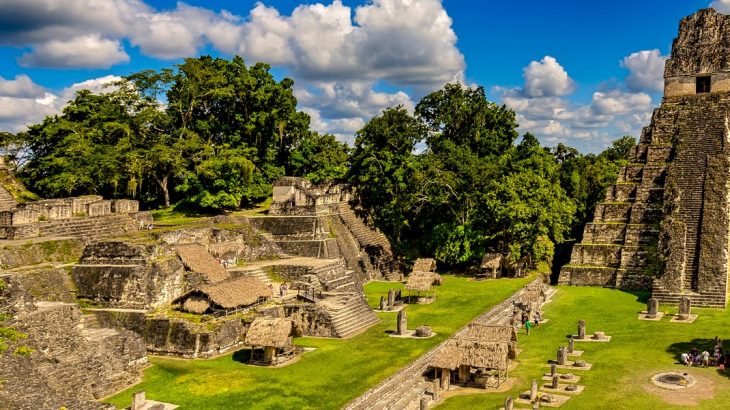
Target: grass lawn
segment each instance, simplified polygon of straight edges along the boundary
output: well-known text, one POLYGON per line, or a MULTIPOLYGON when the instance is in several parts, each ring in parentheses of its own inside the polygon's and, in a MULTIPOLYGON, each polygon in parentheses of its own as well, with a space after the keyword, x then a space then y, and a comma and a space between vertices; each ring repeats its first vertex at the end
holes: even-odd
MULTIPOLYGON (((730 373, 720 374, 716 369, 688 368, 677 364, 679 354, 696 346, 700 349, 711 349, 714 336, 730 341, 730 310, 692 309, 700 315, 692 325, 669 323, 670 317, 666 316, 659 322, 637 320, 639 310, 645 309, 644 301, 648 294, 633 294, 615 290, 596 288, 560 287, 552 303, 545 307, 545 316, 550 322, 532 330, 529 336, 519 333, 519 346, 524 349, 518 358, 520 365, 509 375, 517 379, 514 387, 509 393, 493 393, 449 398, 439 409, 496 409, 502 406, 507 395, 515 397, 521 392, 528 391, 533 378, 539 379, 549 368, 544 367, 547 360, 555 358, 558 347, 567 344, 567 335, 577 333, 577 321, 582 319, 586 320, 587 334, 601 329, 614 338, 608 343, 576 343, 576 349, 586 351, 581 359, 593 364, 591 371, 573 371, 581 377, 580 384, 587 386, 582 394, 569 400, 561 409, 685 409, 689 407, 701 409, 728 409, 730 405, 730 373), (698 390, 714 386, 714 392, 691 393, 697 388, 682 393, 685 399, 688 393, 699 397, 696 405, 669 404, 657 395, 648 392, 651 377, 658 372, 677 370, 688 371, 706 380, 698 390)), ((660 306, 660 311, 677 312, 675 307, 660 306)), ((725 349, 730 348, 730 342, 725 342, 725 349)))
MULTIPOLYGON (((445 275, 443 285, 437 289, 437 300, 429 305, 408 305, 409 328, 424 324, 431 325, 437 336, 426 340, 389 338, 384 332, 395 328, 396 313, 379 313, 382 321, 367 331, 349 340, 310 338, 296 339, 297 344, 318 349, 302 356, 300 360, 286 367, 274 369, 244 365, 234 360, 235 352, 212 360, 185 360, 155 357, 150 360, 155 365, 145 371, 143 382, 107 400, 120 407, 130 405, 132 391, 146 390, 148 398, 178 404, 181 409, 336 409, 342 406, 436 345, 477 316, 508 297, 532 278, 474 282, 462 277, 445 275)), ((395 283, 370 283, 365 287, 370 305, 376 307, 380 296, 386 294, 389 288, 403 286, 395 283)))

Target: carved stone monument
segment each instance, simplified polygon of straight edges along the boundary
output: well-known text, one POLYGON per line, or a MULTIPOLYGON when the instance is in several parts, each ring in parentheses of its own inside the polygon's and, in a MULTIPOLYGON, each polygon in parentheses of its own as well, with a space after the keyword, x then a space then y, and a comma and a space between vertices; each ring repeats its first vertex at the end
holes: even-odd
POLYGON ((580 320, 578 323, 578 339, 581 340, 585 339, 586 337, 586 333, 585 326, 586 328, 585 320, 580 320))
POLYGON ((567 350, 565 346, 561 346, 558 350, 557 357, 557 364, 560 365, 566 365, 567 361, 567 350))
POLYGON ((514 406, 514 401, 512 397, 507 397, 505 400, 504 405, 504 409, 507 410, 513 410, 514 406))
POLYGON ((646 317, 649 318, 656 318, 658 313, 658 306, 659 304, 658 299, 654 298, 649 298, 647 302, 647 310, 646 317))
POLYGON ((380 311, 385 311, 386 309, 386 302, 384 297, 382 295, 380 298, 379 307, 380 311))
POLYGON ((537 399, 538 385, 538 381, 535 379, 532 380, 532 381, 530 393, 530 401, 533 402, 537 399))
POLYGON ((393 307, 394 306, 395 292, 392 288, 388 292, 388 297, 387 299, 388 303, 388 307, 389 309, 393 307))
POLYGON ((400 335, 406 335, 407 333, 407 314, 405 308, 398 313, 397 320, 397 334, 400 335))
POLYGON ((689 317, 691 313, 691 300, 689 297, 683 296, 680 300, 679 304, 679 308, 678 319, 681 320, 687 320, 689 317))
POLYGON ((559 387, 559 376, 556 375, 552 377, 552 381, 551 388, 554 389, 558 389, 559 387))

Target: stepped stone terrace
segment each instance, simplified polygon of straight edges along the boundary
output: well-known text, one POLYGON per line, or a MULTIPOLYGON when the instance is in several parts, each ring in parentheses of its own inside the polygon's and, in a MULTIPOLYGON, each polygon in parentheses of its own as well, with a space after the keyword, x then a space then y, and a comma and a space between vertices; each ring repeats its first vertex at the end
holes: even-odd
POLYGON ((47 236, 71 236, 75 237, 92 236, 96 233, 105 234, 114 229, 122 231, 139 229, 139 225, 150 219, 148 213, 139 213, 139 201, 126 199, 104 200, 101 196, 89 195, 76 197, 35 201, 22 204, 16 204, 13 208, 0 212, 0 239, 22 239, 47 236))
POLYGON ((728 122, 730 109, 730 16, 719 14, 712 9, 705 9, 683 19, 665 68, 665 91, 662 105, 654 111, 650 126, 644 129, 630 163, 621 169, 617 183, 607 191, 605 201, 596 207, 594 221, 586 225, 582 241, 574 247, 570 263, 561 270, 559 282, 563 284, 601 286, 629 289, 651 289, 654 297, 664 303, 677 303, 681 297, 688 296, 696 306, 725 307, 727 302, 730 226, 730 129, 728 122))

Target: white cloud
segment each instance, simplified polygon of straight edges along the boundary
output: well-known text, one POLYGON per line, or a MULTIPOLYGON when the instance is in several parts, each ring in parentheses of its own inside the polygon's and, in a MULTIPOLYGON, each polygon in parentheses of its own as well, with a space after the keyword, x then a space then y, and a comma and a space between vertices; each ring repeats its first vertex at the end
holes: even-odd
POLYGON ((709 6, 713 8, 720 13, 726 14, 730 14, 730 0, 714 0, 709 6))
POLYGON ((592 99, 591 108, 593 112, 598 115, 624 115, 639 112, 646 112, 652 109, 652 101, 650 95, 643 93, 629 93, 618 90, 613 90, 608 92, 594 92, 592 99))
POLYGON ((529 97, 550 97, 563 96, 571 93, 574 89, 574 83, 565 70, 557 61, 554 57, 546 56, 540 61, 532 61, 523 71, 523 76, 525 80, 524 91, 529 97))
MULTIPOLYGON (((552 145, 559 143, 566 143, 584 151, 596 152, 602 150, 613 140, 627 134, 639 137, 642 126, 649 125, 653 108, 652 98, 648 93, 627 89, 625 84, 609 82, 604 83, 594 92, 589 102, 580 103, 566 97, 572 90, 574 86, 573 82, 560 64, 553 57, 547 56, 540 61, 532 61, 524 70, 525 83, 523 88, 493 87, 491 91, 498 99, 516 112, 520 132, 532 132, 545 144, 552 145)), ((633 57, 632 62, 638 61, 633 57)))
POLYGON ((52 40, 35 47, 32 52, 23 54, 19 60, 19 65, 27 67, 94 68, 108 68, 116 64, 130 61, 129 57, 118 40, 104 39, 95 34, 91 34, 72 38, 68 40, 52 40))
POLYGON ((259 3, 251 12, 247 23, 242 26, 240 45, 225 51, 242 53, 250 59, 267 61, 288 66, 298 77, 312 80, 375 79, 386 80, 396 84, 423 86, 432 89, 450 81, 463 79, 464 58, 456 46, 456 35, 452 28, 452 21, 439 0, 377 0, 357 8, 354 11, 337 0, 328 5, 316 4, 298 6, 290 16, 283 16, 275 9, 259 3))
POLYGON ((45 92, 42 86, 35 84, 27 75, 21 74, 20 75, 16 75, 14 80, 7 80, 0 76, 0 97, 12 97, 31 98, 43 96, 45 92))
POLYGON ((322 82, 307 88, 297 87, 295 94, 304 111, 308 113, 312 119, 311 125, 315 130, 334 134, 344 141, 351 142, 355 132, 363 127, 368 119, 379 114, 386 108, 401 105, 412 112, 415 105, 409 96, 401 90, 391 93, 374 90, 375 84, 371 82, 322 82))
POLYGON ((621 61, 621 66, 625 68, 630 72, 626 79, 626 83, 629 89, 633 91, 663 91, 663 83, 664 67, 668 56, 663 56, 657 48, 652 50, 645 50, 633 53, 625 58, 621 61))
POLYGON ((143 54, 162 59, 173 59, 196 55, 202 47, 211 46, 225 53, 242 55, 248 62, 263 61, 284 68, 296 81, 300 96, 305 89, 317 96, 316 100, 302 102, 310 110, 321 110, 322 121, 344 132, 389 105, 400 104, 413 106, 406 89, 422 95, 452 81, 464 81, 465 59, 457 46, 457 37, 452 27, 453 23, 440 0, 373 0, 354 8, 343 5, 341 1, 299 5, 287 16, 259 1, 244 19, 224 10, 216 11, 179 2, 171 9, 157 10, 142 0, 0 0, 0 44, 31 48, 18 61, 25 66, 102 68, 130 61, 122 45, 125 40, 143 54), (381 86, 395 91, 384 92, 374 91, 381 86))
POLYGON ((56 93, 54 93, 35 83, 27 76, 22 75, 13 80, 5 80, 0 77, 0 130, 16 132, 24 130, 28 125, 42 121, 46 116, 57 114, 75 97, 75 93, 82 89, 88 89, 95 93, 103 93, 114 89, 109 84, 122 79, 119 77, 110 75, 73 84, 56 93))

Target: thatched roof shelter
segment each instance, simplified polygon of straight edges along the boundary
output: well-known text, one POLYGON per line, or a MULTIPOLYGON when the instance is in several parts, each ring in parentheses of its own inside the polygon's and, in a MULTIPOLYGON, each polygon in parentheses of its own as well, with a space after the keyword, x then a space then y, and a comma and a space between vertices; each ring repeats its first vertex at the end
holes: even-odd
POLYGON ((505 371, 509 368, 510 363, 509 354, 509 344, 506 342, 488 342, 475 339, 455 338, 451 338, 438 352, 429 365, 434 368, 448 369, 454 370, 463 365, 475 368, 480 368, 493 369, 505 371))
POLYGON ((481 263, 480 268, 485 269, 500 269, 502 266, 503 256, 499 253, 486 253, 483 258, 481 263))
POLYGON ((223 267, 201 244, 196 243, 176 245, 177 252, 185 267, 190 271, 202 274, 206 283, 211 284, 220 282, 230 278, 230 274, 223 267))
POLYGON ((491 325, 476 323, 472 323, 467 328, 465 332, 462 336, 463 338, 472 339, 476 339, 489 342, 516 342, 517 338, 516 329, 512 326, 491 325))
POLYGON ((405 289, 413 291, 425 292, 429 291, 434 284, 441 284, 441 276, 433 272, 413 271, 408 277, 407 281, 405 285, 405 289))
POLYGON ((184 300, 182 308, 188 312, 201 314, 206 312, 209 308, 221 310, 231 310, 255 304, 262 300, 268 299, 274 296, 270 288, 257 278, 248 276, 237 277, 210 285, 206 285, 191 291, 177 299, 176 301, 184 300), (204 307, 203 302, 208 305, 205 309, 201 311, 204 307))
POLYGON ((255 319, 251 324, 245 336, 245 343, 250 346, 257 347, 270 347, 283 348, 289 345, 289 337, 300 335, 297 328, 292 320, 279 318, 267 318, 261 317, 255 319))
POLYGON ((431 258, 420 258, 415 261, 413 266, 412 271, 430 272, 434 272, 436 269, 436 261, 431 258))

